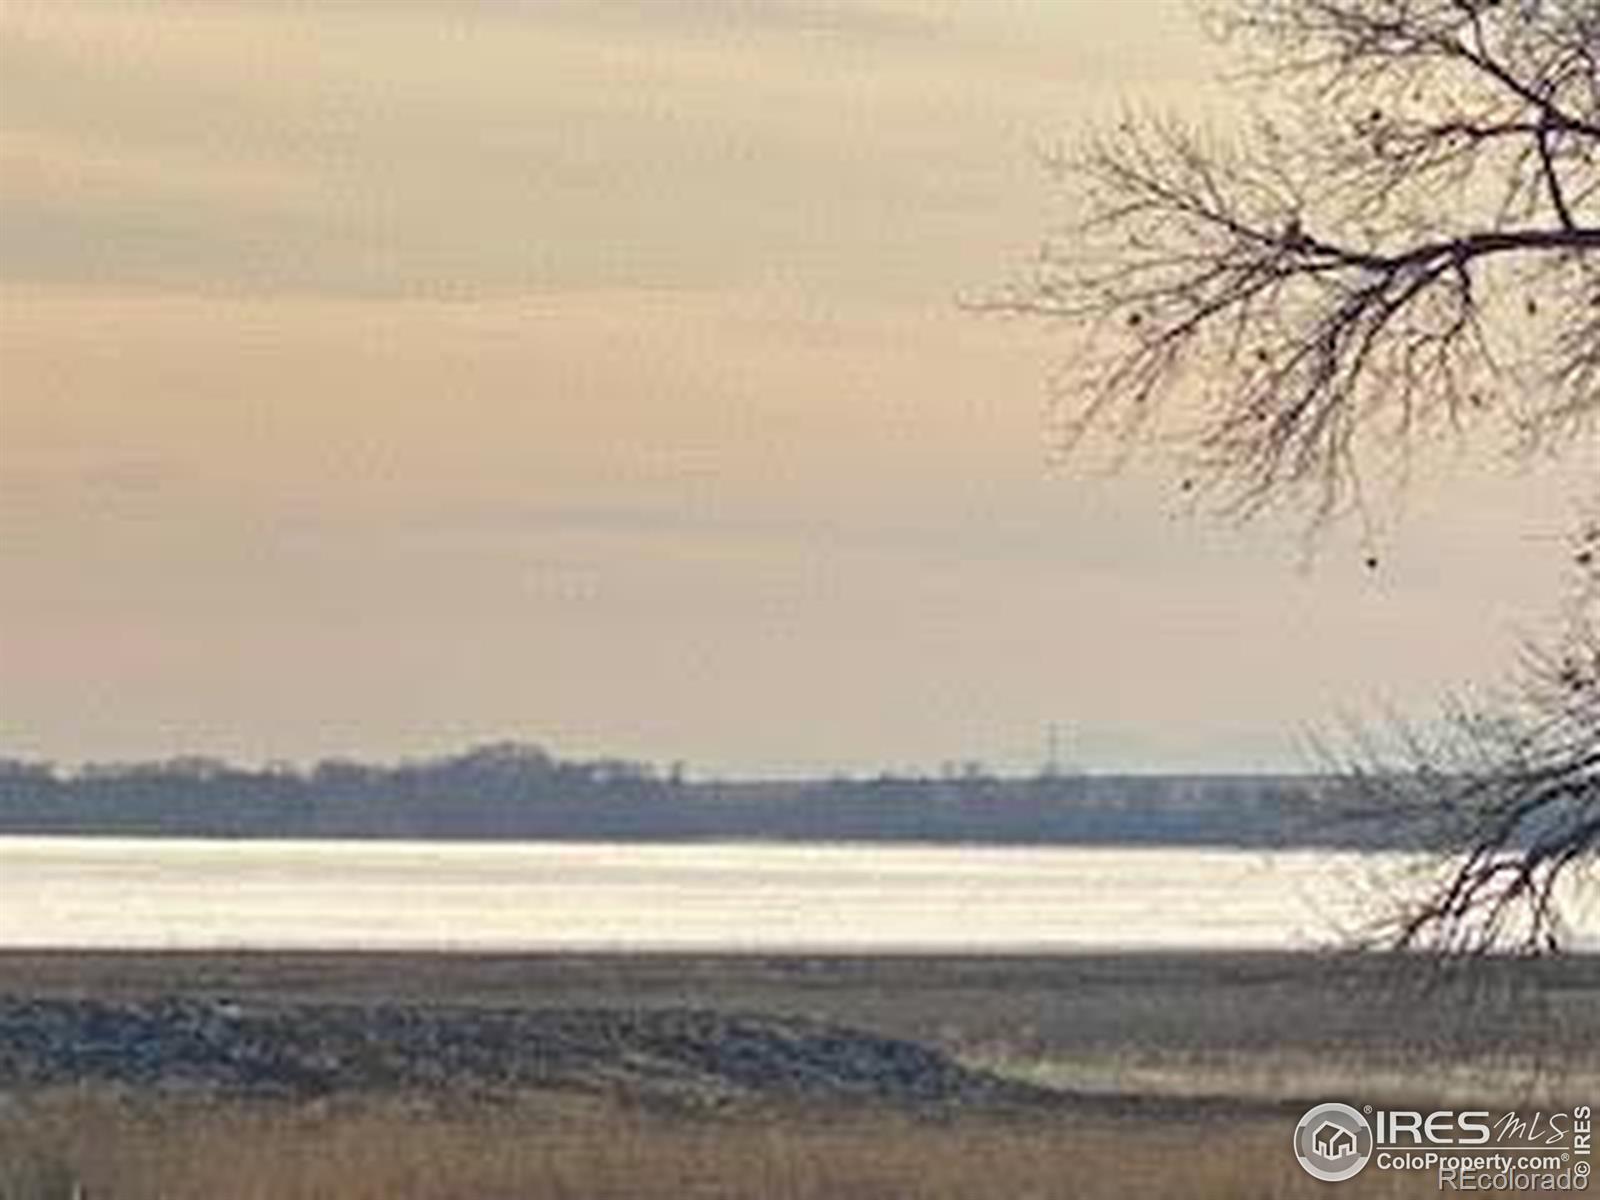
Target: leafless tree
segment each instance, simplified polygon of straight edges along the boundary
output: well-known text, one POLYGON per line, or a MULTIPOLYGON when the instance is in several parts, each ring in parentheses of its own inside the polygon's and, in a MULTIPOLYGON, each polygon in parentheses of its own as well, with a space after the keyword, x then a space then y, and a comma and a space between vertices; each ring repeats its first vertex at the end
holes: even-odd
POLYGON ((1436 855, 1380 907, 1371 935, 1393 945, 1459 954, 1501 949, 1536 955, 1561 949, 1567 929, 1563 889, 1593 870, 1600 847, 1600 631, 1594 619, 1600 527, 1587 523, 1577 536, 1578 588, 1550 645, 1528 647, 1511 686, 1492 702, 1458 706, 1433 730, 1409 732, 1400 748, 1366 754, 1348 769, 1345 816, 1375 824, 1382 835, 1436 855))
MULTIPOLYGON (((1030 270, 990 306, 1062 322, 1081 339, 1058 383, 1069 439, 1107 429, 1125 444, 1167 439, 1185 458, 1185 485, 1247 515, 1279 502, 1299 506, 1321 523, 1363 507, 1366 478, 1397 484, 1416 451, 1469 436, 1501 438, 1519 451, 1561 445, 1586 430, 1600 404, 1600 0, 1237 0, 1212 13, 1216 32, 1236 51, 1249 114, 1208 130, 1173 119, 1134 117, 1050 161, 1074 207, 1069 226, 1048 238, 1030 270)), ((1462 715, 1409 771, 1368 774, 1437 818, 1439 836, 1457 852, 1426 901, 1398 924, 1396 939, 1454 949, 1507 943, 1538 950, 1557 944, 1557 881, 1593 860, 1600 837, 1600 691, 1589 587, 1552 654, 1532 656, 1524 691, 1490 715, 1462 715)), ((1600 549, 1588 536, 1576 553, 1590 562, 1600 549)))

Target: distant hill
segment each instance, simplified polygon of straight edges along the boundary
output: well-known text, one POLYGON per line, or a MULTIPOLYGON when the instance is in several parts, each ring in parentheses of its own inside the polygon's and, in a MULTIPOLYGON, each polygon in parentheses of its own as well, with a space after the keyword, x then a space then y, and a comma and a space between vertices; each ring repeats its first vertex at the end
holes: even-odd
POLYGON ((329 760, 308 768, 247 768, 203 757, 65 770, 43 763, 0 758, 0 834, 320 838, 904 841, 1000 844, 1162 844, 1237 846, 1342 845, 1368 842, 1370 829, 1342 817, 1334 781, 1313 776, 1207 775, 1054 775, 1000 778, 970 770, 950 777, 877 776, 808 781, 696 781, 623 760, 561 760, 534 746, 495 743, 451 756, 389 764, 329 760))

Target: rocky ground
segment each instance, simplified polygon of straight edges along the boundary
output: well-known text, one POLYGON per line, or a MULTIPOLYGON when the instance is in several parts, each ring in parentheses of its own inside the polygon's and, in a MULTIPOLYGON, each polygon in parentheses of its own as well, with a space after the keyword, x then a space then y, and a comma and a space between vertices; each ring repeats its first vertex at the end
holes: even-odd
POLYGON ((1272 954, 1075 956, 417 955, 284 953, 127 953, 11 952, 0 955, 0 1093, 84 1085, 301 1097, 339 1092, 574 1093, 706 1107, 798 1100, 832 1108, 847 1100, 913 1109, 1064 1106, 1104 1114, 1252 1110, 1309 1097, 1448 1098, 1471 1103, 1593 1095, 1600 1073, 1600 956, 1530 963, 1487 962, 1447 973, 1424 961, 1272 954))
POLYGON ((417 1007, 394 1004, 252 1004, 189 998, 107 1001, 76 998, 0 998, 0 1087, 29 1088, 102 1084, 221 1089, 229 1092, 312 1095, 343 1091, 463 1091, 489 1094, 555 1088, 621 1092, 641 1098, 710 1105, 750 1097, 806 1098, 924 1106, 1027 1105, 1048 1101, 1049 1092, 961 1066, 945 1054, 911 1041, 803 1019, 691 1009, 417 1007))

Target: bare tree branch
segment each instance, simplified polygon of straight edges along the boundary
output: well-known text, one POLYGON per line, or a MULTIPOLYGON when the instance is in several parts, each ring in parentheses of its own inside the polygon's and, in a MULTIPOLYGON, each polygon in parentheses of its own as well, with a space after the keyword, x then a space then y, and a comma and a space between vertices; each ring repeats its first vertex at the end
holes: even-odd
MULTIPOLYGON (((1600 0, 1223 0, 1213 25, 1247 63, 1237 82, 1268 89, 1255 117, 1223 137, 1170 119, 1134 118, 1051 161, 1075 218, 1042 246, 1032 270, 983 307, 1049 319, 1078 337, 1058 387, 1069 443, 1100 429, 1129 442, 1165 436, 1223 503, 1247 514, 1276 503, 1299 505, 1320 522, 1360 504, 1365 473, 1402 470, 1414 451, 1477 431, 1495 431, 1523 452, 1586 431, 1600 411, 1600 0)), ((1406 907, 1385 932, 1392 944, 1456 950, 1508 947, 1540 953, 1560 945, 1562 881, 1591 868, 1600 849, 1600 636, 1592 614, 1600 586, 1600 530, 1588 530, 1574 553, 1588 581, 1552 654, 1530 653, 1520 692, 1496 707, 1458 712, 1441 738, 1410 737, 1410 765, 1374 762, 1353 773, 1368 810, 1391 827, 1408 823, 1442 866, 1423 902, 1406 907)))
POLYGON ((1600 87, 1594 77, 1600 6, 1595 0, 1484 3, 1467 0, 1246 0, 1225 10, 1222 31, 1268 63, 1265 73, 1295 105, 1289 119, 1263 119, 1225 141, 1170 120, 1134 119, 1052 164, 1081 215, 1044 246, 1032 271, 985 306, 1065 322, 1085 339, 1061 388, 1070 439, 1106 426, 1126 437, 1153 429, 1170 436, 1205 479, 1246 512, 1275 502, 1308 503, 1318 519, 1336 514, 1357 491, 1356 472, 1391 465, 1432 440, 1496 420, 1518 445, 1532 446, 1569 433, 1587 421, 1597 402, 1594 319, 1573 319, 1600 304, 1590 266, 1600 255, 1600 87))

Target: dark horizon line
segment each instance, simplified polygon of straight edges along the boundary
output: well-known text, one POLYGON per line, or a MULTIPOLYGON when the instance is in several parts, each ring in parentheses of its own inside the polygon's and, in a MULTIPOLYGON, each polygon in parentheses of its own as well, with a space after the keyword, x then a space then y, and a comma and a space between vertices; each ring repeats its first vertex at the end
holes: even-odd
POLYGON ((182 752, 131 757, 56 759, 47 755, 10 752, 0 746, 0 768, 48 769, 59 779, 75 779, 102 772, 113 773, 208 767, 220 773, 311 776, 321 767, 348 767, 387 770, 432 767, 502 754, 508 761, 519 755, 532 759, 542 757, 553 764, 577 767, 609 766, 642 770, 663 781, 676 779, 688 785, 773 786, 882 780, 948 782, 983 779, 1002 783, 1055 778, 1095 778, 1315 780, 1333 777, 1333 771, 1261 767, 1099 766, 1070 761, 1055 764, 1043 763, 1032 769, 991 765, 979 759, 952 759, 933 768, 820 768, 811 770, 713 771, 697 768, 687 759, 656 760, 619 754, 563 754, 537 742, 511 738, 465 742, 460 750, 378 757, 333 753, 312 758, 267 757, 251 761, 205 752, 182 752))

